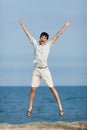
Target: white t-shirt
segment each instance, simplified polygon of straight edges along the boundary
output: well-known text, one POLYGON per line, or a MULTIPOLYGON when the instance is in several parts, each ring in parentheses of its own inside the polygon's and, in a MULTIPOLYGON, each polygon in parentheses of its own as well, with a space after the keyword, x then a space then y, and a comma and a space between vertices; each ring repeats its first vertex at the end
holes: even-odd
POLYGON ((34 46, 34 54, 35 58, 34 56, 34 62, 36 67, 46 67, 47 65, 47 61, 50 49, 51 45, 50 41, 48 41, 45 43, 46 44, 40 45, 38 41, 32 37, 32 41, 31 42, 34 46))

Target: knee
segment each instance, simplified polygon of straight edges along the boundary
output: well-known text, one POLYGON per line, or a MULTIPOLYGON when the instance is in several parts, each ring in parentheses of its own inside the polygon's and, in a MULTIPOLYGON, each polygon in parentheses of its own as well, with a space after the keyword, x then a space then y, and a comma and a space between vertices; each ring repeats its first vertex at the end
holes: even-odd
POLYGON ((53 87, 49 87, 49 89, 52 91, 50 92, 54 92, 55 88, 53 87))
POLYGON ((55 88, 56 87, 50 87, 50 89, 53 94, 57 94, 57 92, 55 88))
POLYGON ((32 93, 35 93, 36 91, 36 87, 32 87, 31 90, 32 93))

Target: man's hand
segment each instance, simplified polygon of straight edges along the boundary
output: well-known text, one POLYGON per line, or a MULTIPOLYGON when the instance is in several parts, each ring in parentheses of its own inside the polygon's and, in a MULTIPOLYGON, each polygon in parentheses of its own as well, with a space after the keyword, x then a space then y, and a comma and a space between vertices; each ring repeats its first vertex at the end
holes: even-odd
POLYGON ((23 25, 24 23, 23 19, 21 17, 19 20, 20 25, 23 25))
POLYGON ((32 40, 32 36, 28 29, 25 27, 24 22, 22 18, 21 19, 20 17, 19 22, 25 33, 29 39, 31 42, 32 40))
POLYGON ((67 20, 64 25, 60 30, 58 33, 57 31, 57 33, 53 38, 51 41, 51 44, 53 44, 57 39, 65 30, 71 23, 71 21, 69 20, 67 20))
POLYGON ((64 25, 65 29, 66 28, 71 24, 71 21, 69 20, 67 20, 64 25))

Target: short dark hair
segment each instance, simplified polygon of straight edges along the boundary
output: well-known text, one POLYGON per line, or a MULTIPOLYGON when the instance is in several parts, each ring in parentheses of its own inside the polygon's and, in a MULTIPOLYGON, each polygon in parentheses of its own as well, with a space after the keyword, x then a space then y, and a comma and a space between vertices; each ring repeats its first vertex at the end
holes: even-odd
POLYGON ((45 32, 43 32, 40 34, 40 38, 43 36, 47 37, 47 41, 49 38, 49 34, 45 32))

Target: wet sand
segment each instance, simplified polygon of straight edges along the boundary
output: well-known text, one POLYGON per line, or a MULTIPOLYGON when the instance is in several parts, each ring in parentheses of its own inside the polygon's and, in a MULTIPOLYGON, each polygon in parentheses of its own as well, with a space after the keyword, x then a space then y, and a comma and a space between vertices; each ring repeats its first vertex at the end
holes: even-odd
POLYGON ((30 123, 26 124, 12 124, 0 123, 0 130, 87 130, 87 122, 71 122, 73 123, 65 122, 61 122, 51 123, 47 123, 43 122, 45 123, 32 123, 28 124, 30 123))

